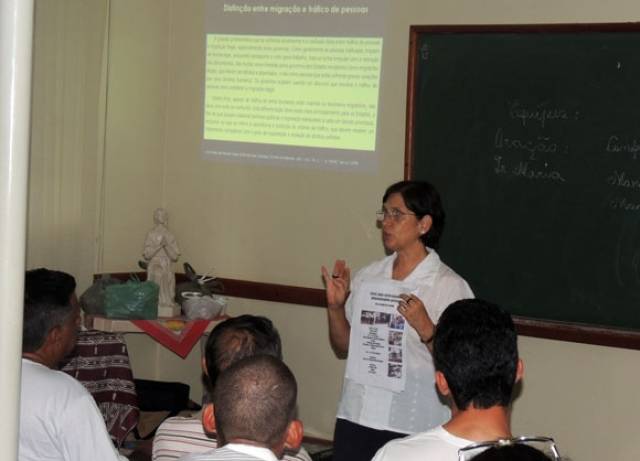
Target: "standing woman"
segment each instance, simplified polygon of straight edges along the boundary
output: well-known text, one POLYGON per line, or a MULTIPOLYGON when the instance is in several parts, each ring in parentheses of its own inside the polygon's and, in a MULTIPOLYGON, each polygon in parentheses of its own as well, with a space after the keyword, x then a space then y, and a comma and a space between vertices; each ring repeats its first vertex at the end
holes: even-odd
POLYGON ((444 226, 445 215, 438 192, 431 184, 421 181, 402 181, 388 187, 383 197, 382 210, 376 214, 381 227, 384 247, 390 255, 361 269, 351 282, 350 270, 343 260, 337 260, 331 273, 323 266, 322 273, 326 288, 330 341, 337 357, 358 360, 348 353, 352 325, 361 320, 355 318, 353 301, 363 283, 382 279, 400 281, 418 287, 411 292, 402 294, 397 309, 409 326, 405 330, 406 335, 405 380, 404 390, 398 392, 358 382, 345 375, 334 435, 334 461, 367 461, 389 440, 433 428, 449 419, 449 410, 438 398, 434 384, 435 378, 430 348, 435 324, 446 307, 456 300, 474 297, 468 283, 441 261, 435 249, 444 226))

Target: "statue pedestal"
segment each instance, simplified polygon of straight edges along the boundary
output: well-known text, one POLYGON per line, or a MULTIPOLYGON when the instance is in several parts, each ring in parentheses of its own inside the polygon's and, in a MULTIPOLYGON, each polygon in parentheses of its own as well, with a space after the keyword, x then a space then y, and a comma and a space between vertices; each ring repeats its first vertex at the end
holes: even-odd
POLYGON ((180 305, 176 304, 171 305, 158 305, 158 317, 177 317, 180 315, 181 311, 180 305))

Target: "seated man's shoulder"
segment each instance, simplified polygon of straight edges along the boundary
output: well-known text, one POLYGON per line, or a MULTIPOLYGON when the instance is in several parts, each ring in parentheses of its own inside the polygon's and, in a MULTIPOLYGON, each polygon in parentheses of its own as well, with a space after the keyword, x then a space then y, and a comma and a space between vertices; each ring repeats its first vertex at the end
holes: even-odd
POLYGON ((51 453, 61 453, 62 447, 69 452, 68 459, 87 459, 116 461, 125 458, 119 458, 106 430, 104 420, 92 396, 79 381, 63 372, 49 369, 42 365, 24 361, 22 368, 20 419, 20 459, 48 459, 51 453))
POLYGON ((311 457, 307 451, 302 445, 297 452, 293 452, 285 451, 283 458, 282 457, 283 461, 311 461, 311 457))
POLYGON ((217 447, 217 440, 205 434, 199 414, 189 417, 183 417, 179 416, 168 418, 160 424, 153 439, 152 456, 152 461, 161 461, 178 458, 181 456, 191 453, 199 454, 207 452, 217 447))
POLYGON ((193 434, 206 436, 202 427, 202 423, 199 415, 197 414, 191 416, 176 416, 165 419, 158 427, 156 434, 168 434, 170 435, 174 433, 185 434, 193 434))
MULTIPOLYGON (((248 460, 252 457, 248 455, 239 455, 237 451, 230 450, 225 447, 221 447, 199 453, 193 452, 189 453, 185 453, 178 459, 181 461, 209 461, 221 459, 226 459, 230 457, 229 459, 239 459, 238 456, 246 456, 248 460)), ((302 446, 299 451, 295 453, 286 452, 282 458, 283 461, 311 461, 311 457, 305 449, 302 446)))
POLYGON ((253 456, 235 451, 230 449, 225 446, 202 453, 192 453, 186 454, 179 458, 179 461, 215 461, 232 460, 236 461, 245 460, 254 460, 259 461, 260 459, 253 456))
POLYGON ((452 459, 457 459, 457 450, 469 443, 460 439, 447 432, 441 425, 428 431, 419 433, 402 438, 390 441, 379 450, 372 461, 414 461, 428 459, 428 456, 446 456, 438 459, 444 460, 449 459, 447 455, 452 454, 456 456, 452 459))
POLYGON ((28 362, 24 362, 23 365, 22 379, 23 383, 23 388, 32 388, 35 394, 43 397, 52 396, 60 397, 64 395, 68 395, 81 396, 90 395, 84 386, 76 379, 64 372, 50 369, 42 365, 28 362), (42 389, 47 389, 47 392, 42 392, 42 389))

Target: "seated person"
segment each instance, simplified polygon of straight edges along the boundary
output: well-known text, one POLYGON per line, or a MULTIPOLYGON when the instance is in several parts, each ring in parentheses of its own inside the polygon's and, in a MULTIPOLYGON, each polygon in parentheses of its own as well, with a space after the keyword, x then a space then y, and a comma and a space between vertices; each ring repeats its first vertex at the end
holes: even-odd
POLYGON ((436 327, 433 342, 433 356, 435 371, 435 383, 440 394, 449 399, 452 407, 452 417, 448 422, 431 430, 389 442, 378 451, 372 461, 421 461, 426 460, 457 461, 459 449, 475 442, 498 439, 511 438, 509 408, 514 384, 523 376, 523 363, 518 357, 517 337, 511 316, 496 305, 477 299, 469 299, 454 302, 444 311, 436 327))
POLYGON ((184 455, 181 459, 185 461, 210 461, 223 460, 246 461, 275 461, 283 457, 285 448, 297 449, 300 445, 303 434, 302 423, 295 418, 297 393, 297 386, 295 378, 287 366, 279 359, 266 355, 255 355, 241 360, 223 371, 216 383, 212 397, 213 403, 207 404, 203 411, 203 424, 208 432, 217 431, 220 447, 205 453, 184 455))
POLYGON ((75 461, 80 460, 103 461, 114 461, 126 459, 119 456, 107 432, 103 418, 93 398, 83 385, 67 374, 57 370, 60 362, 74 348, 80 317, 79 305, 74 300, 75 280, 69 274, 44 269, 26 272, 25 283, 25 302, 24 306, 19 440, 18 461, 75 461))
MULTIPOLYGON (((218 375, 228 367, 243 358, 255 355, 268 355, 281 359, 282 355, 280 336, 270 320, 262 316, 243 315, 221 322, 214 328, 207 339, 202 366, 203 372, 207 376, 209 387, 215 388, 218 375)), ((205 434, 200 413, 190 417, 174 417, 166 419, 159 427, 153 440, 152 461, 170 461, 175 460, 185 453, 200 453, 208 451, 218 446, 216 433, 205 434)), ((310 461, 310 457, 303 447, 294 452, 286 451, 284 459, 290 461, 310 461)))

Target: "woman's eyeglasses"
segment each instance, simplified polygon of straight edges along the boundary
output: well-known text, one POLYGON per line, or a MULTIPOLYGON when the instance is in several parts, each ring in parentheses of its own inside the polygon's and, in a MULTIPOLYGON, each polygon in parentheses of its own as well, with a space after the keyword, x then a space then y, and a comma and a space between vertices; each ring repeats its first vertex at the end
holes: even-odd
POLYGON ((390 217, 393 221, 398 222, 405 216, 411 215, 413 216, 417 215, 415 213, 407 212, 403 212, 394 208, 393 210, 381 210, 376 212, 377 221, 381 222, 390 217))
POLYGON ((496 447, 500 447, 520 444, 529 446, 538 450, 551 457, 552 460, 557 461, 561 460, 559 452, 553 439, 549 437, 535 436, 522 436, 520 437, 475 443, 458 450, 458 461, 467 461, 489 448, 496 447))

